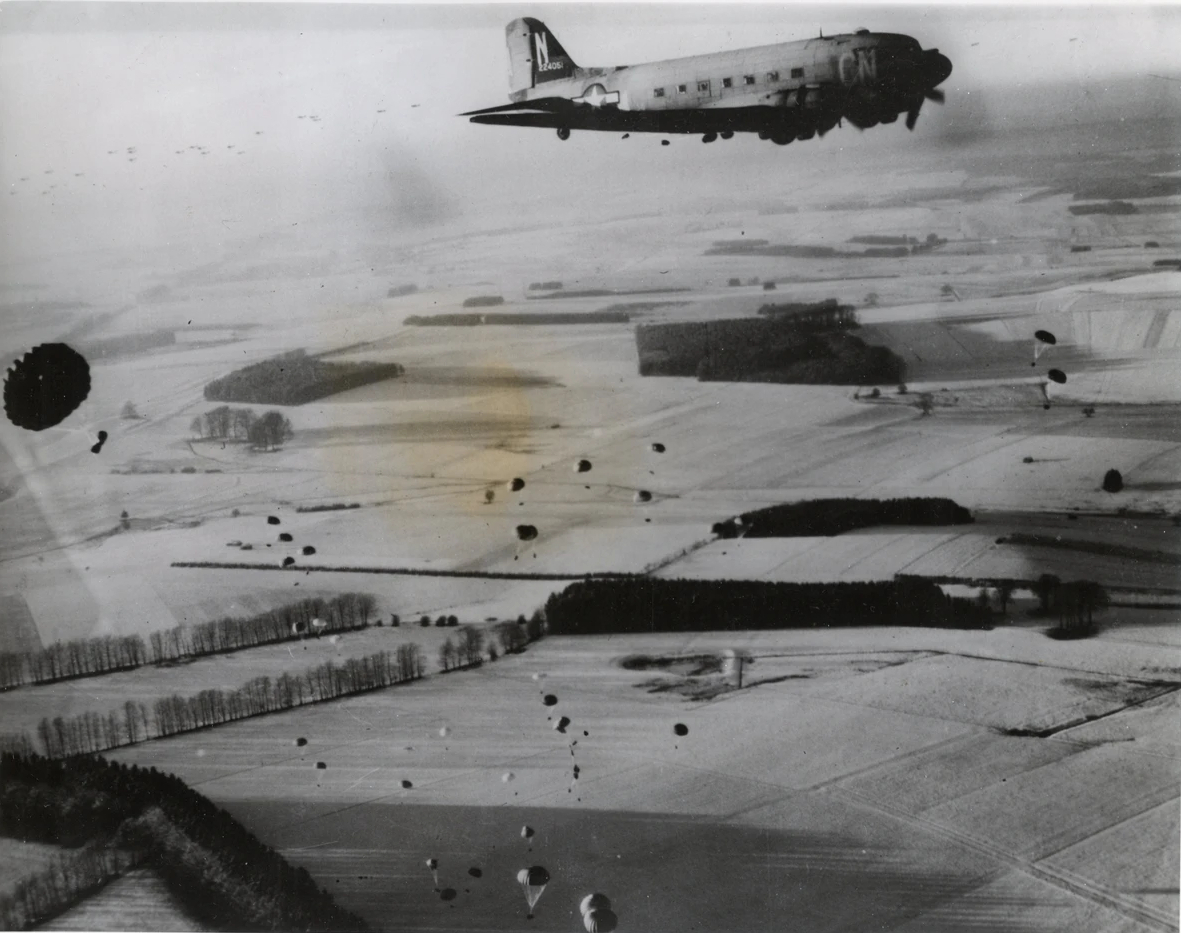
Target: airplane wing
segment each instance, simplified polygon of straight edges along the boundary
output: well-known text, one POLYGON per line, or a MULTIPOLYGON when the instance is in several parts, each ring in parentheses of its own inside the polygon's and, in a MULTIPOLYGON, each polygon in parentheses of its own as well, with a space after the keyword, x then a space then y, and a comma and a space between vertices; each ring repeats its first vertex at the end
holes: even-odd
POLYGON ((502 113, 513 111, 532 110, 547 112, 557 112, 571 110, 576 106, 570 99, 559 97, 548 97, 511 103, 467 112, 459 115, 471 117, 502 113))

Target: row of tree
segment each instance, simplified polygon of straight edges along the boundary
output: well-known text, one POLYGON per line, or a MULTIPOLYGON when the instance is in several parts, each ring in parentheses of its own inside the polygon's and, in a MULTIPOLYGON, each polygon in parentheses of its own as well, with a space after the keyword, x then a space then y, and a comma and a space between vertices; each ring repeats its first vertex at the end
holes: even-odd
POLYGON ((984 628, 992 625, 991 611, 968 600, 949 597, 936 585, 920 578, 898 577, 889 582, 825 583, 787 583, 740 580, 667 579, 632 577, 577 582, 548 598, 544 612, 550 634, 594 634, 675 631, 712 631, 890 625, 965 628, 984 628))
POLYGON ((403 367, 395 363, 361 362, 330 362, 308 354, 300 349, 247 366, 212 381, 203 388, 206 400, 258 404, 297 405, 374 382, 403 375, 403 367))
POLYGON ((41 746, 49 757, 62 758, 98 752, 150 739, 154 739, 394 685, 423 677, 422 655, 416 644, 403 644, 393 652, 385 651, 339 663, 332 660, 294 676, 285 672, 274 679, 267 676, 256 677, 235 690, 207 689, 186 698, 177 694, 157 699, 150 708, 145 703, 127 700, 121 708, 103 715, 90 710, 72 717, 43 718, 36 729, 41 746))
POLYGON ((446 638, 440 648, 439 655, 440 668, 443 672, 477 666, 482 663, 485 638, 483 630, 471 625, 464 625, 456 632, 457 642, 452 642, 451 637, 446 638))
POLYGON ((26 684, 40 684, 137 668, 144 665, 231 651, 303 637, 308 634, 328 634, 367 627, 376 609, 376 599, 370 594, 348 592, 329 599, 309 598, 249 617, 229 617, 150 633, 147 645, 139 635, 124 636, 112 635, 58 642, 36 651, 0 653, 0 690, 26 684))
MULTIPOLYGON (((365 930, 364 920, 336 905, 303 868, 295 868, 226 813, 172 775, 85 756, 57 762, 38 755, 0 755, 0 822, 6 834, 23 840, 63 845, 88 845, 100 852, 130 852, 130 857, 155 870, 197 923, 212 929, 342 931, 365 930)), ((21 928, 14 922, 4 924, 5 929, 21 928)))
POLYGON ((42 868, 21 878, 8 892, 0 892, 0 929, 9 930, 30 929, 60 914, 124 873, 139 860, 138 854, 122 850, 89 846, 77 851, 66 851, 56 855, 42 868))
POLYGON ((279 411, 273 410, 258 416, 253 409, 233 408, 223 405, 194 418, 189 428, 197 438, 203 439, 247 441, 256 449, 274 449, 293 437, 294 431, 290 420, 279 411))

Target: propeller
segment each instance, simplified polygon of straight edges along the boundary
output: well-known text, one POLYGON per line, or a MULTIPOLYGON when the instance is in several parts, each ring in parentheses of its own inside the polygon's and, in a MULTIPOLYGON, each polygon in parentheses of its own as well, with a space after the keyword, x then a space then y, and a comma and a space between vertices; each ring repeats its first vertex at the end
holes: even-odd
POLYGON ((923 51, 921 86, 908 111, 905 122, 908 130, 913 131, 925 99, 941 105, 945 102, 945 93, 936 86, 947 78, 951 70, 950 62, 935 49, 923 51))

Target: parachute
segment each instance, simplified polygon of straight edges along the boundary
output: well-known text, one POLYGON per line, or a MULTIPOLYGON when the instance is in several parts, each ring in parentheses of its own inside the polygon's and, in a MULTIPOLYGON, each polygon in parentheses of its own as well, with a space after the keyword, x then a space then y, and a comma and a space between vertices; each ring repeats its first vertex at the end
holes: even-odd
POLYGON ((654 442, 651 446, 651 451, 658 453, 663 453, 666 449, 664 443, 654 442))
POLYGON ((454 900, 457 896, 456 890, 452 888, 445 888, 440 893, 440 899, 444 901, 449 901, 454 900))
POLYGON ((688 727, 682 723, 678 723, 674 725, 674 733, 678 736, 686 736, 688 733, 688 727))
POLYGON ((514 492, 522 490, 525 486, 525 481, 519 477, 514 477, 509 484, 509 489, 514 492))
POLYGON ((544 706, 550 707, 555 705, 558 703, 558 699, 556 695, 552 694, 546 694, 543 699, 544 706))
POLYGON ((297 635, 302 634, 306 631, 306 625, 302 621, 292 624, 292 633, 297 635))
POLYGON ((295 741, 296 747, 302 747, 307 745, 307 739, 303 737, 298 737, 295 741))
POLYGON ((589 911, 583 915, 584 925, 587 933, 610 933, 616 929, 617 923, 617 917, 608 907, 589 911))
POLYGON ((410 780, 403 779, 401 782, 401 787, 404 789, 411 789, 413 785, 410 780))
POLYGON ((327 627, 327 623, 319 618, 313 618, 311 622, 311 627, 317 631, 321 631, 327 627))
POLYGON ((571 720, 567 716, 563 716, 553 724, 553 729, 564 734, 567 728, 571 724, 571 720))
POLYGON ((426 865, 431 872, 433 879, 436 892, 438 889, 438 860, 435 858, 428 858, 425 862, 426 865))
POLYGON ((1035 365, 1040 356, 1048 347, 1056 345, 1056 338, 1053 333, 1045 330, 1037 330, 1034 335, 1035 339, 1034 346, 1034 362, 1030 365, 1035 365))
POLYGON ((1047 374, 1048 378, 1052 381, 1059 384, 1064 384, 1068 381, 1066 375, 1062 370, 1056 369, 1050 369, 1047 374))
POLYGON ((532 838, 534 836, 535 832, 529 825, 523 825, 520 834, 522 838, 527 840, 532 838))
POLYGON ((438 733, 440 737, 445 738, 451 734, 451 730, 449 726, 444 726, 440 728, 438 733))
POLYGON ((637 490, 634 496, 634 501, 637 503, 643 503, 651 501, 652 495, 650 491, 646 490, 637 490))
POLYGON ((580 459, 574 466, 574 472, 581 473, 589 472, 592 468, 591 461, 587 459, 580 459))
POLYGON ((535 539, 538 535, 538 531, 536 527, 532 525, 523 525, 516 526, 516 533, 519 539, 523 541, 530 541, 535 539))
POLYGON ((589 912, 593 910, 609 910, 611 906, 610 900, 604 895, 600 893, 593 893, 585 897, 580 904, 580 911, 584 916, 589 912))
POLYGON ((531 918, 533 908, 544 892, 546 886, 550 880, 550 876, 547 870, 541 866, 534 866, 522 869, 518 872, 517 880, 522 889, 529 907, 531 918))
POLYGON ((502 774, 501 779, 503 783, 508 783, 515 779, 515 774, 510 771, 502 774))

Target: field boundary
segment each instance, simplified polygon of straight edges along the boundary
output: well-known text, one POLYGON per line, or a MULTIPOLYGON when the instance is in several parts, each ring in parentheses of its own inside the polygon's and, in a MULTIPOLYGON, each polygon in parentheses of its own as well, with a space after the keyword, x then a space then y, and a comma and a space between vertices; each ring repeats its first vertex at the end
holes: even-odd
POLYGON ((630 578, 643 575, 632 572, 550 573, 539 573, 487 571, 469 571, 415 568, 393 568, 353 566, 303 565, 282 566, 266 563, 183 561, 174 561, 169 566, 184 569, 214 569, 257 570, 313 573, 314 572, 382 574, 390 575, 509 580, 558 581, 571 581, 630 578))

